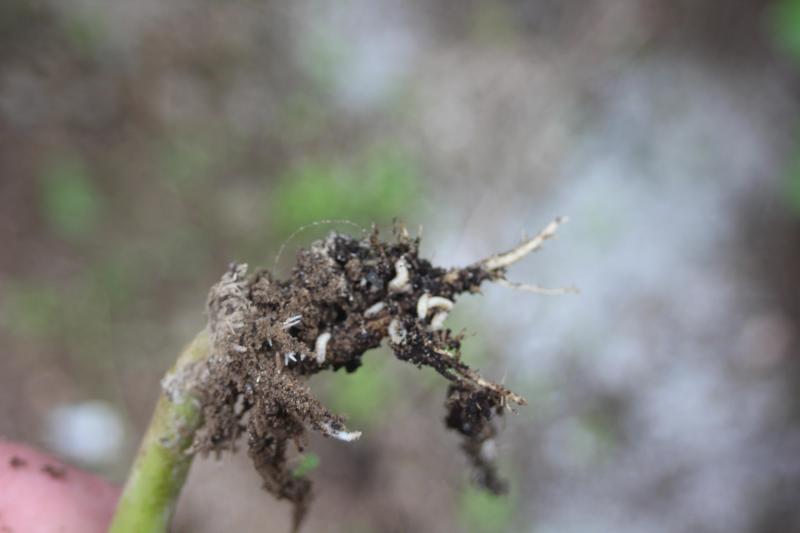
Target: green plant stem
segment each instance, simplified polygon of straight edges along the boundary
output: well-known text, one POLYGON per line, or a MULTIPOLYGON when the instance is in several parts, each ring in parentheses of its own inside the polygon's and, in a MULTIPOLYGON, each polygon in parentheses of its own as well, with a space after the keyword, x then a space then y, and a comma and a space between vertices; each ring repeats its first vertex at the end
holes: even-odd
POLYGON ((193 457, 188 451, 195 433, 202 423, 201 402, 191 393, 196 382, 198 364, 208 358, 210 351, 209 333, 204 328, 180 354, 174 366, 167 372, 162 383, 162 391, 150 423, 125 486, 109 530, 110 533, 164 533, 168 531, 177 499, 188 474, 193 457))

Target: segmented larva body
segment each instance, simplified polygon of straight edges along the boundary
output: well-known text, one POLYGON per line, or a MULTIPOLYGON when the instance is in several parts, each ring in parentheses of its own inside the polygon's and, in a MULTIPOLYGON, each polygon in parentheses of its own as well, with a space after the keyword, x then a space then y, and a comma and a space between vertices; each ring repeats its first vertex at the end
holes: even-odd
POLYGON ((393 344, 401 344, 405 341, 406 335, 406 331, 402 327, 397 319, 392 319, 388 327, 388 332, 390 340, 393 344))
POLYGON ((442 310, 435 314, 430 323, 431 329, 436 330, 441 329, 451 309, 453 308, 454 302, 446 298, 438 296, 431 296, 426 292, 417 300, 417 315, 420 320, 423 320, 427 317, 429 310, 440 309, 442 310))
POLYGON ((395 263, 396 276, 388 282, 388 289, 393 292, 405 292, 411 289, 408 264, 404 257, 400 257, 395 263))
POLYGON ((364 317, 369 318, 376 316, 377 314, 385 308, 386 304, 383 302, 378 302, 367 308, 364 312, 364 317))
POLYGON ((326 358, 327 350, 327 345, 330 340, 331 336, 331 332, 324 332, 318 336, 315 342, 315 349, 316 359, 319 364, 323 364, 326 358))

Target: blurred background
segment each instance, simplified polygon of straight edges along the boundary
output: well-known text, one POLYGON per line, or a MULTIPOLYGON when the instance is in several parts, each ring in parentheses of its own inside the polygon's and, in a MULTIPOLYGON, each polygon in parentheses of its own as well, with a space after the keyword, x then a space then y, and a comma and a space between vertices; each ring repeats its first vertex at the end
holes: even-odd
MULTIPOLYGON (((505 420, 497 448, 512 492, 499 500, 473 489, 457 437, 442 426, 445 382, 376 351, 357 374, 320 374, 311 382, 315 392, 365 434, 356 445, 316 439, 298 467, 312 471, 318 493, 306 532, 620 532, 765 533, 800 532, 800 0, 413 1, 3 0, 0 4, 0 435, 40 446, 121 483, 159 391, 159 379, 183 344, 203 325, 206 292, 232 260, 288 271, 296 249, 334 230, 360 232, 374 222, 387 229, 395 216, 423 232, 423 253, 444 266, 464 264, 511 246, 563 213, 572 220, 545 249, 510 271, 511 280, 582 289, 579 296, 544 297, 490 286, 482 297, 462 297, 448 325, 470 331, 464 354, 469 362, 527 397, 531 404, 505 420)), ((245 454, 196 461, 178 511, 176 532, 288 531, 290 508, 263 492, 245 454)))

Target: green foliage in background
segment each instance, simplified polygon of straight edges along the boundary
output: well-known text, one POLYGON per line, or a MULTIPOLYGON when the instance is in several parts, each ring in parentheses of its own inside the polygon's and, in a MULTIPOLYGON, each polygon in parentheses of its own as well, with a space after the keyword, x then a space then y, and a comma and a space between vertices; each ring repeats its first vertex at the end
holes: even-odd
POLYGON ((373 222, 384 224, 389 222, 395 217, 404 218, 409 216, 418 193, 420 179, 416 166, 409 158, 393 150, 384 149, 375 151, 352 164, 317 160, 304 163, 288 172, 272 192, 269 204, 273 227, 285 235, 308 223, 329 219, 345 219, 367 226, 373 222))
POLYGON ((367 429, 377 424, 385 416, 385 412, 398 396, 398 380, 393 375, 392 369, 385 364, 387 358, 392 357, 385 348, 375 352, 370 352, 357 372, 343 375, 340 379, 331 380, 327 395, 327 402, 335 412, 342 413, 347 417, 349 427, 360 430, 367 429))
POLYGON ((207 182, 214 169, 214 162, 222 156, 214 148, 214 144, 211 139, 206 139, 199 135, 176 135, 162 138, 155 147, 155 170, 162 178, 167 186, 182 193, 203 183, 207 182))
POLYGON ((774 36, 777 42, 782 48, 795 57, 795 59, 800 60, 800 0, 780 0, 774 7, 771 14, 772 27, 774 36))
POLYGON ((470 485, 465 488, 460 497, 458 508, 458 516, 459 522, 464 531, 471 533, 492 533, 507 530, 514 512, 514 502, 511 494, 500 496, 493 495, 485 490, 470 485))
POLYGON ((59 294, 53 288, 40 284, 29 284, 16 281, 5 285, 4 290, 3 307, 1 316, 3 325, 19 336, 34 338, 43 338, 50 334, 58 323, 57 321, 60 317, 60 307, 59 294))
POLYGON ((104 32, 103 22, 89 10, 82 10, 74 12, 68 12, 59 18, 63 33, 69 43, 79 55, 85 58, 93 58, 99 50, 106 39, 104 32))
MULTIPOLYGON (((800 62, 800 0, 780 0, 773 8, 771 15, 773 33, 776 41, 784 50, 793 56, 796 61, 800 62)), ((786 175, 786 191, 790 209, 796 216, 800 216, 800 147, 796 147, 794 157, 786 175)))
POLYGON ((62 154, 46 163, 39 179, 41 212, 54 234, 68 240, 82 240, 91 235, 97 227, 101 217, 102 199, 95 186, 88 167, 84 160, 76 154, 62 154))
POLYGON ((485 45, 512 45, 520 34, 520 30, 511 5, 503 2, 483 1, 474 4, 472 10, 472 33, 475 40, 485 45))
POLYGON ((307 475, 318 467, 320 463, 319 457, 313 453, 306 453, 299 457, 299 461, 296 467, 292 471, 292 477, 299 478, 307 475))
POLYGON ((796 216, 800 216, 800 149, 796 149, 793 160, 786 176, 787 201, 791 210, 796 216))

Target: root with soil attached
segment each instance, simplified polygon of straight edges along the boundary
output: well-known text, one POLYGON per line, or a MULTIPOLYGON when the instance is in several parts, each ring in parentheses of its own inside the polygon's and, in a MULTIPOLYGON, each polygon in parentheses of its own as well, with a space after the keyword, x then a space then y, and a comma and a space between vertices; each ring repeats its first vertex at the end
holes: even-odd
POLYGON ((386 340, 397 358, 420 367, 431 367, 449 382, 445 403, 445 425, 462 435, 462 447, 472 464, 479 484, 496 494, 506 491, 506 484, 498 475, 494 461, 495 418, 526 402, 521 396, 484 378, 460 359, 462 337, 444 326, 459 294, 477 292, 484 281, 547 294, 560 294, 571 289, 548 289, 506 281, 506 268, 539 249, 565 219, 558 218, 537 235, 509 251, 461 268, 443 269, 418 256, 419 238, 411 239, 404 228, 397 229, 394 243, 381 241, 376 230, 363 240, 335 233, 298 253, 296 265, 287 280, 276 280, 264 269, 249 274, 247 265, 233 263, 210 292, 208 300, 208 325, 183 352, 162 381, 162 392, 125 487, 109 531, 113 533, 165 533, 194 455, 232 451, 245 434, 249 453, 267 491, 294 504, 294 529, 298 530, 312 498, 310 479, 290 467, 287 455, 292 447, 303 450, 308 429, 349 443, 362 435, 346 427, 344 418, 332 412, 313 396, 305 383, 310 375, 326 370, 358 371, 364 353, 386 340))
POLYGON ((526 400, 501 385, 487 381, 460 360, 461 338, 443 325, 459 294, 478 291, 482 282, 505 281, 505 268, 541 247, 564 219, 556 219, 539 234, 506 253, 494 256, 463 268, 443 269, 418 256, 419 242, 400 228, 395 243, 381 242, 375 229, 368 238, 358 239, 335 233, 299 252, 297 262, 288 280, 275 280, 266 270, 247 275, 247 265, 233 264, 209 293, 208 308, 212 348, 200 394, 205 425, 197 432, 191 451, 204 453, 232 450, 241 435, 246 433, 249 453, 269 492, 293 503, 295 528, 301 523, 311 500, 311 483, 306 477, 293 475, 286 458, 290 444, 303 448, 307 429, 347 442, 359 438, 360 432, 348 430, 342 417, 335 414, 314 398, 305 383, 307 376, 326 370, 357 371, 364 353, 387 340, 396 357, 420 367, 430 366, 449 381, 445 425, 463 435, 463 448, 475 468, 480 484, 493 493, 504 493, 506 486, 497 474, 491 451, 496 430, 492 419, 526 400))

